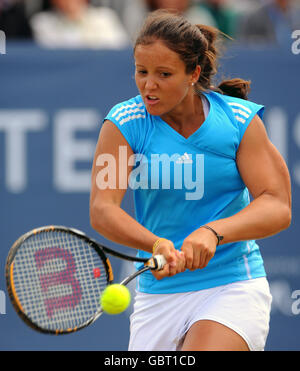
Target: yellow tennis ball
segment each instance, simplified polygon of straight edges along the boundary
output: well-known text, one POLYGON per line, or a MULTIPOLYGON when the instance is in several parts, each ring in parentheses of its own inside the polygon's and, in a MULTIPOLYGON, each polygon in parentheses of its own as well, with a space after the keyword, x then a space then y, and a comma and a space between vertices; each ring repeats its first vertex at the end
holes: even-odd
POLYGON ((126 310, 130 304, 131 298, 130 292, 126 286, 119 284, 112 284, 107 286, 100 298, 100 303, 103 311, 109 314, 119 314, 126 310))

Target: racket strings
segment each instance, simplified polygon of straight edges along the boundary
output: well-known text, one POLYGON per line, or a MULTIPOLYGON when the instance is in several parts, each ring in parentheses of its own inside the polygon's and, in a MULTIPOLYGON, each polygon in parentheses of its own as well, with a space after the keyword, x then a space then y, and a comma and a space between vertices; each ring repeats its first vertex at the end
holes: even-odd
POLYGON ((106 267, 93 247, 74 235, 59 231, 46 231, 32 236, 24 242, 22 248, 19 248, 14 260, 13 273, 13 279, 14 291, 22 310, 31 321, 40 327, 52 331, 73 329, 80 326, 93 317, 100 307, 99 299, 107 284, 107 278, 106 267))

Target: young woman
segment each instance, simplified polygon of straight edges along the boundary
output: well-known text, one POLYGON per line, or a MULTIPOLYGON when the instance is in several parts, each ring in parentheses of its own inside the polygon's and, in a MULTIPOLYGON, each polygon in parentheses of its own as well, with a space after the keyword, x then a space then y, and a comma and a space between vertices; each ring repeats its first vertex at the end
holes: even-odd
POLYGON ((262 120, 263 107, 247 100, 250 82, 239 79, 224 81, 218 88, 212 87, 212 79, 216 71, 218 30, 200 25, 192 25, 180 16, 164 11, 157 11, 149 15, 137 39, 134 50, 136 68, 135 77, 140 95, 113 107, 105 119, 101 130, 93 164, 90 214, 92 227, 111 241, 137 249, 140 256, 163 253, 168 263, 161 272, 143 274, 138 280, 134 312, 131 317, 131 333, 129 350, 263 350, 268 333, 271 297, 259 247, 255 241, 275 234, 288 227, 291 220, 291 195, 289 174, 283 159, 268 139, 262 120), (128 215, 121 207, 122 200, 128 186, 134 190, 136 220, 128 215), (250 203, 249 192, 254 199, 250 203))

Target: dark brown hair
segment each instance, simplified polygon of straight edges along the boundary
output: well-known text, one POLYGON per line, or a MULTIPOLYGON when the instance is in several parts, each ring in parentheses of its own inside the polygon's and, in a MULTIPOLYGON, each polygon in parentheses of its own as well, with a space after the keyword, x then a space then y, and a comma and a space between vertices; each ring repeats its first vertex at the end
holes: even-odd
POLYGON ((219 52, 218 42, 223 34, 217 29, 213 27, 202 25, 193 25, 180 15, 175 12, 166 10, 158 10, 149 14, 135 42, 134 49, 139 45, 147 45, 152 43, 157 40, 163 41, 169 49, 177 53, 185 64, 187 73, 193 72, 198 64, 201 68, 201 74, 195 88, 197 92, 212 90, 220 92, 224 94, 240 98, 247 99, 251 82, 238 78, 223 81, 218 87, 213 86, 212 79, 216 75, 218 62, 219 52))

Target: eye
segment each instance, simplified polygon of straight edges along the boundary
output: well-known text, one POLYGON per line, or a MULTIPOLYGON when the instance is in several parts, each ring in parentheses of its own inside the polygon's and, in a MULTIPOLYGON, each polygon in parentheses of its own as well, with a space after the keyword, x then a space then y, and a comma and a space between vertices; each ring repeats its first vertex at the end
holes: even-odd
POLYGON ((166 78, 171 76, 171 73, 167 72, 162 72, 161 75, 162 77, 166 78))
POLYGON ((145 70, 137 70, 137 74, 138 74, 143 76, 147 74, 147 71, 145 70))

